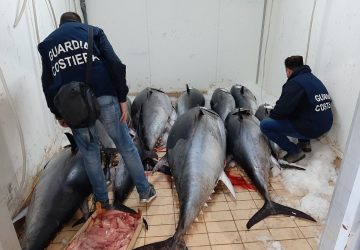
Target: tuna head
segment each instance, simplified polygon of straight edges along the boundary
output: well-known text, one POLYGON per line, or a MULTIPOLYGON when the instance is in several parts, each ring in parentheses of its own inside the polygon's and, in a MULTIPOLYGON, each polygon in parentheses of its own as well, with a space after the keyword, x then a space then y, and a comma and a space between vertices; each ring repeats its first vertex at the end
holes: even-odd
POLYGON ((136 128, 138 136, 146 150, 152 151, 157 147, 165 145, 168 133, 173 123, 176 118, 176 114, 169 98, 164 92, 151 88, 147 88, 140 93, 135 99, 132 106, 132 117, 134 125, 136 128))
POLYGON ((189 88, 189 87, 186 83, 186 88, 187 88, 179 97, 176 104, 176 110, 178 115, 180 115, 184 113, 194 107, 201 106, 201 107, 205 105, 205 99, 202 93, 198 90, 194 88, 189 88))
POLYGON ((249 89, 244 86, 240 85, 237 84, 232 87, 230 91, 233 96, 235 100, 236 106, 238 108, 247 109, 249 110, 254 114, 257 108, 257 101, 255 96, 249 89))
POLYGON ((214 91, 210 103, 212 110, 219 114, 219 115, 224 122, 226 118, 229 113, 235 109, 235 101, 233 97, 229 91, 225 89, 219 88, 214 91))

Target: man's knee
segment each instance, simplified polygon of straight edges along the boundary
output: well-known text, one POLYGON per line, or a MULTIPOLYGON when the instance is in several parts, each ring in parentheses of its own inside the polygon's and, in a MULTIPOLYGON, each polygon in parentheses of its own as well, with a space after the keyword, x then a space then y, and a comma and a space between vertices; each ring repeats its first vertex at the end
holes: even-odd
POLYGON ((260 128, 261 132, 265 134, 270 131, 271 131, 271 122, 272 122, 269 118, 265 118, 267 119, 262 120, 260 124, 260 128))

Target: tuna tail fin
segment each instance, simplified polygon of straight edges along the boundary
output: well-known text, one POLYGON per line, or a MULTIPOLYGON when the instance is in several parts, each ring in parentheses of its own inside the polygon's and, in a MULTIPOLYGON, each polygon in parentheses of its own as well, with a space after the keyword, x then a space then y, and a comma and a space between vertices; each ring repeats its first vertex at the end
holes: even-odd
POLYGON ((251 218, 250 219, 246 225, 247 229, 249 229, 254 225, 267 217, 271 215, 280 215, 278 214, 293 216, 309 220, 316 222, 316 220, 309 215, 305 214, 305 213, 295 209, 276 203, 272 201, 267 201, 261 209, 251 218))
POLYGON ((187 94, 190 94, 190 89, 188 84, 186 84, 186 88, 187 94))
POLYGON ((167 250, 171 249, 182 250, 186 250, 188 249, 183 239, 179 240, 177 240, 173 237, 171 237, 166 240, 158 242, 157 242, 140 247, 139 247, 134 250, 167 250))
POLYGON ((65 134, 70 143, 71 147, 71 151, 74 152, 76 152, 78 148, 76 143, 74 139, 72 134, 67 132, 65 134))

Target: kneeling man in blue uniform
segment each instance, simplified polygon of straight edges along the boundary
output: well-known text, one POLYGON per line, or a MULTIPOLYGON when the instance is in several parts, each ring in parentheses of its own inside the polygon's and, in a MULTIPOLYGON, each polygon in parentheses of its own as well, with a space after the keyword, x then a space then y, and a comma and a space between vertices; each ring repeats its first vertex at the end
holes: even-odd
POLYGON ((270 116, 262 121, 260 125, 261 130, 267 137, 278 145, 287 152, 284 158, 285 161, 292 163, 299 161, 305 157, 304 152, 311 152, 310 139, 317 138, 330 130, 333 122, 333 117, 331 107, 331 99, 327 90, 323 83, 317 77, 312 74, 309 66, 303 64, 303 60, 302 56, 292 56, 285 59, 285 65, 288 81, 283 85, 281 95, 274 108, 270 113, 270 116), (298 138, 298 142, 296 145, 287 138, 289 137, 298 138))

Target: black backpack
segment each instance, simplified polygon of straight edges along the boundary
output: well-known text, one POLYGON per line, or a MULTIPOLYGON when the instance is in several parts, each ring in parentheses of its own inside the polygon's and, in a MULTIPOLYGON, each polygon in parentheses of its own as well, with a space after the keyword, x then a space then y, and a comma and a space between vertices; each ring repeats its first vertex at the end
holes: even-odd
POLYGON ((86 74, 86 78, 85 82, 71 82, 66 84, 61 87, 57 93, 54 98, 54 104, 62 116, 64 120, 70 128, 84 128, 93 125, 100 115, 100 106, 98 102, 96 97, 91 89, 88 84, 90 80, 92 59, 93 51, 93 29, 89 25, 88 32, 88 50, 87 55, 86 74))

